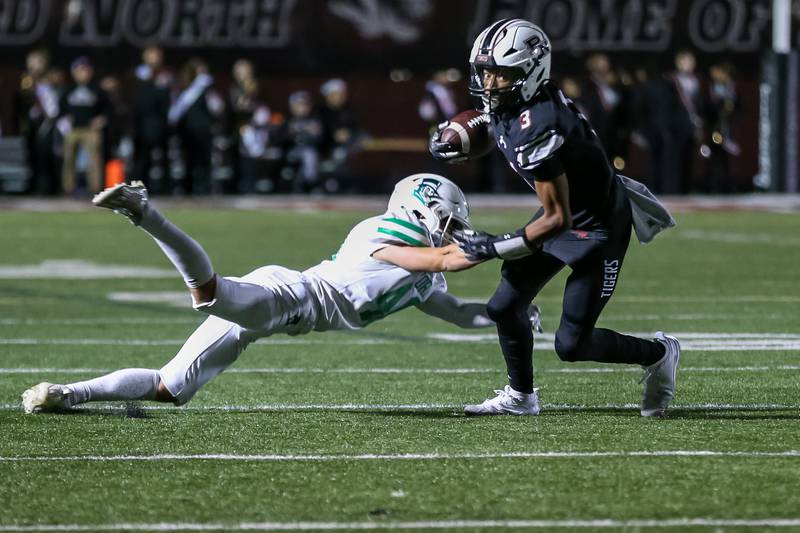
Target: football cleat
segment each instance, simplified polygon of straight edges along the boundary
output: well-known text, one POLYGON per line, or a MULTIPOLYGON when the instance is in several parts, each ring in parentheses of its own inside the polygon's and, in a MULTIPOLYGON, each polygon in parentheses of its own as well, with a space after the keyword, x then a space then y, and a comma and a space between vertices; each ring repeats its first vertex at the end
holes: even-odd
POLYGON ((97 194, 93 197, 92 202, 95 206, 110 209, 116 213, 126 216, 134 225, 138 226, 141 222, 142 218, 147 207, 148 199, 147 190, 141 181, 133 181, 129 184, 122 183, 107 189, 97 194))
POLYGON ((30 388, 23 392, 22 397, 22 405, 25 413, 29 413, 43 412, 63 409, 71 406, 71 401, 72 391, 65 386, 43 382, 30 388))
POLYGON ((502 390, 495 390, 496 397, 487 399, 483 403, 476 405, 467 405, 464 409, 465 415, 470 416, 497 415, 526 415, 535 416, 539 414, 540 410, 538 399, 538 389, 535 389, 531 394, 521 393, 514 390, 510 385, 506 385, 502 390))
POLYGON ((678 365, 680 360, 681 348, 678 340, 674 337, 666 335, 662 332, 657 332, 654 339, 665 346, 666 351, 664 356, 657 362, 645 368, 645 372, 640 382, 644 384, 643 396, 641 406, 641 415, 645 417, 656 417, 663 416, 674 396, 678 365))

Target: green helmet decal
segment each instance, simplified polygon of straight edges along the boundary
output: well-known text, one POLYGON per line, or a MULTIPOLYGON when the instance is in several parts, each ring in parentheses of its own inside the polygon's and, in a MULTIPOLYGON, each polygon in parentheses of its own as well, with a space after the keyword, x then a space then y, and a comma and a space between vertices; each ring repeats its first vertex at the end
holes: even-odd
POLYGON ((423 203, 423 205, 428 206, 433 199, 442 199, 438 192, 439 187, 442 185, 442 182, 433 178, 423 178, 419 184, 414 190, 412 194, 423 203))

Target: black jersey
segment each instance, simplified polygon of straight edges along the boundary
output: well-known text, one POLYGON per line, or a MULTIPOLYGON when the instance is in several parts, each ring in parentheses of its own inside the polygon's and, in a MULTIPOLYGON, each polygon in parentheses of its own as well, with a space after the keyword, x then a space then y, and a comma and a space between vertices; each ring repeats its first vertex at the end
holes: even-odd
POLYGON ((569 187, 570 207, 573 218, 573 229, 591 229, 606 226, 609 211, 612 207, 617 180, 599 140, 586 118, 576 107, 552 82, 547 82, 534 99, 513 112, 492 114, 492 122, 496 141, 512 168, 535 190, 535 181, 550 181, 565 173, 569 187))

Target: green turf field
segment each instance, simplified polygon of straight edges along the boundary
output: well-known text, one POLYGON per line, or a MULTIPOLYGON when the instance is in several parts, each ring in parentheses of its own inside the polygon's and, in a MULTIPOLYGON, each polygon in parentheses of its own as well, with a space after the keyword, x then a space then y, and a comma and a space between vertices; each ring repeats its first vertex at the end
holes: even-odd
MULTIPOLYGON (((233 368, 203 389, 185 409, 152 405, 95 405, 59 415, 23 415, 19 407, 19 393, 38 381, 72 382, 120 367, 161 367, 203 317, 190 309, 180 280, 150 238, 108 212, 42 213, 0 211, 0 468, 0 531, 56 530, 323 530, 394 529, 543 530, 659 529, 760 531, 771 526, 800 529, 800 215, 739 212, 677 213, 679 226, 647 246, 631 245, 616 293, 599 324, 647 336, 660 328, 677 335, 684 345, 678 392, 669 418, 639 418, 639 369, 560 363, 552 349, 564 277, 556 278, 540 296, 545 332, 534 357, 544 412, 537 418, 467 419, 460 414, 461 404, 479 402, 505 383, 504 367, 492 330, 460 330, 409 309, 359 332, 271 338, 250 347, 233 368), (89 268, 112 275, 112 267, 148 268, 155 277, 98 278, 89 268), (53 279, 53 269, 87 272, 88 279, 53 279)), ((302 269, 334 253, 351 225, 368 213, 330 211, 311 213, 172 209, 165 213, 205 245, 219 273, 238 276, 267 263, 302 269)), ((447 277, 453 294, 463 297, 488 299, 497 281, 499 262, 447 277)), ((474 210, 475 225, 488 230, 510 229, 526 221, 529 213, 474 210)))

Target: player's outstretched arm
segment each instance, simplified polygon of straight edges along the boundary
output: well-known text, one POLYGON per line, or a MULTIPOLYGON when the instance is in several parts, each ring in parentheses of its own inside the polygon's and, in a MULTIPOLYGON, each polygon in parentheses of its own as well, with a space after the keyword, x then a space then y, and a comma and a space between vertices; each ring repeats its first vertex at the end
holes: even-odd
POLYGON ((452 244, 444 247, 432 247, 388 246, 373 253, 372 257, 380 261, 392 264, 411 272, 454 272, 468 269, 483 261, 474 261, 467 258, 457 245, 452 244))
POLYGON ((494 321, 488 316, 486 303, 464 301, 445 292, 435 292, 428 300, 417 305, 418 309, 427 314, 466 329, 489 327, 494 325, 494 321))
MULTIPOLYGON (((419 309, 427 314, 466 329, 489 327, 494 325, 494 321, 488 316, 486 303, 464 301, 445 292, 435 292, 427 301, 416 305, 419 309)), ((538 333, 542 333, 541 318, 541 310, 537 305, 531 304, 528 311, 531 327, 538 333)))

